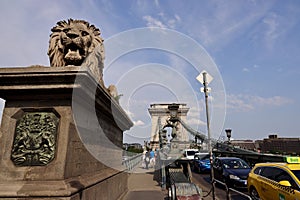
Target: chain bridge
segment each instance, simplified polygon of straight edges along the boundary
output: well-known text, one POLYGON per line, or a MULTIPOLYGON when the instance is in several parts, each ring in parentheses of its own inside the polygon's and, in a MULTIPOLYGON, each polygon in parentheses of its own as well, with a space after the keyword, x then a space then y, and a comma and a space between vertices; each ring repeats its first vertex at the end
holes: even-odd
MULTIPOLYGON (((168 143, 170 147, 172 142, 171 142, 174 137, 179 141, 179 149, 183 151, 185 149, 189 148, 193 146, 194 141, 200 140, 203 146, 208 143, 208 139, 206 134, 202 132, 198 131, 194 129, 188 124, 187 117, 188 112, 190 108, 186 104, 182 103, 172 103, 170 104, 151 104, 148 110, 151 116, 152 124, 150 146, 151 149, 159 149, 168 143), (167 134, 167 126, 172 130, 172 138, 170 139, 167 134), (191 141, 188 133, 196 139, 191 141)), ((212 138, 212 142, 213 152, 215 156, 233 156, 242 158, 250 164, 253 165, 258 162, 278 162, 283 160, 283 156, 279 155, 264 154, 236 147, 227 142, 222 141, 212 138)), ((201 145, 200 148, 201 151, 201 145)))

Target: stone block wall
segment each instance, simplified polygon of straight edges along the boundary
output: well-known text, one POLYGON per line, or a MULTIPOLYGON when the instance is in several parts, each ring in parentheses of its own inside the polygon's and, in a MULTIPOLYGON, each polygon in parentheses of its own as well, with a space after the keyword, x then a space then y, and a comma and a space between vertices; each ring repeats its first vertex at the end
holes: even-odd
MULTIPOLYGON (((82 67, 53 68, 38 66, 27 68, 0 68, 0 97, 6 100, 0 131, 0 199, 52 199, 69 200, 118 199, 127 189, 127 173, 122 171, 121 160, 122 153, 120 148, 122 144, 123 132, 131 127, 132 123, 120 106, 111 98, 106 89, 99 85, 87 69, 82 67), (42 113, 45 112, 54 113, 59 120, 55 134, 51 128, 42 137, 37 135, 41 134, 32 127, 28 134, 24 125, 19 125, 21 119, 26 121, 24 117, 26 113, 42 113), (41 147, 36 148, 32 142, 36 135, 38 143, 41 147), (79 91, 76 103, 73 95, 75 90, 79 91), (12 159, 12 149, 16 145, 15 159, 12 159), (54 158, 49 160, 49 151, 54 151, 54 158), (83 118, 76 118, 75 109, 78 116, 78 108, 83 118), (103 140, 105 144, 112 143, 110 147, 103 145, 103 140), (27 161, 25 163, 22 157, 26 157, 27 161), (90 117, 95 114, 96 118, 90 117)), ((40 125, 36 122, 33 127, 40 125)), ((43 120, 49 120, 46 116, 43 120)))

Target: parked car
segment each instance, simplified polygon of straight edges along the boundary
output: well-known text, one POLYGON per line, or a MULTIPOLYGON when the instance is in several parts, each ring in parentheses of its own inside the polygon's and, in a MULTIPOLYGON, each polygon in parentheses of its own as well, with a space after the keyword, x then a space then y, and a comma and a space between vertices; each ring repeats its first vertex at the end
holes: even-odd
POLYGON ((253 200, 264 199, 270 199, 289 200, 300 199, 300 157, 287 157, 285 163, 262 163, 256 164, 249 174, 248 181, 248 190, 250 195, 253 200))
POLYGON ((240 188, 247 188, 247 181, 248 175, 251 170, 250 166, 243 160, 239 158, 233 157, 216 157, 213 163, 214 178, 224 183, 229 187, 240 188))
POLYGON ((189 160, 193 160, 194 159, 194 155, 200 151, 197 149, 185 149, 183 155, 183 156, 189 160))
POLYGON ((194 155, 194 159, 192 163, 192 167, 191 165, 193 171, 200 173, 206 172, 210 172, 210 158, 209 153, 197 153, 194 155))

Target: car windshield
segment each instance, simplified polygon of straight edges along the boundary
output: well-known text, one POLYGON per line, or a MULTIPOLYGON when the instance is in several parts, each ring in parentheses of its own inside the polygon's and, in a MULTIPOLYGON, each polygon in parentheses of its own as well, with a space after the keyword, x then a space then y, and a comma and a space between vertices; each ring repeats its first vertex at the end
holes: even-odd
POLYGON ((300 170, 292 170, 292 171, 299 181, 300 181, 300 170))
POLYGON ((244 161, 239 159, 225 159, 224 161, 223 159, 223 164, 224 168, 229 169, 243 169, 250 168, 248 164, 244 161))
POLYGON ((196 155, 194 154, 198 152, 195 151, 188 151, 186 152, 187 156, 193 156, 196 155))
POLYGON ((210 157, 210 155, 208 154, 195 154, 195 158, 198 159, 202 160, 207 159, 211 158, 210 157))
POLYGON ((206 155, 202 157, 201 160, 205 160, 210 159, 210 155, 206 155))

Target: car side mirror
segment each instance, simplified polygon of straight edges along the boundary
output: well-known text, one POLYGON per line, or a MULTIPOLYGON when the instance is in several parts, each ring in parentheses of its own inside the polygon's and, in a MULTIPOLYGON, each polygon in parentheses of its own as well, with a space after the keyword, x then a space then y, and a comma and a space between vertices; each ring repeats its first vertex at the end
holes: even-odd
POLYGON ((291 187, 291 186, 290 182, 286 180, 283 180, 279 182, 279 185, 290 187, 291 187))

